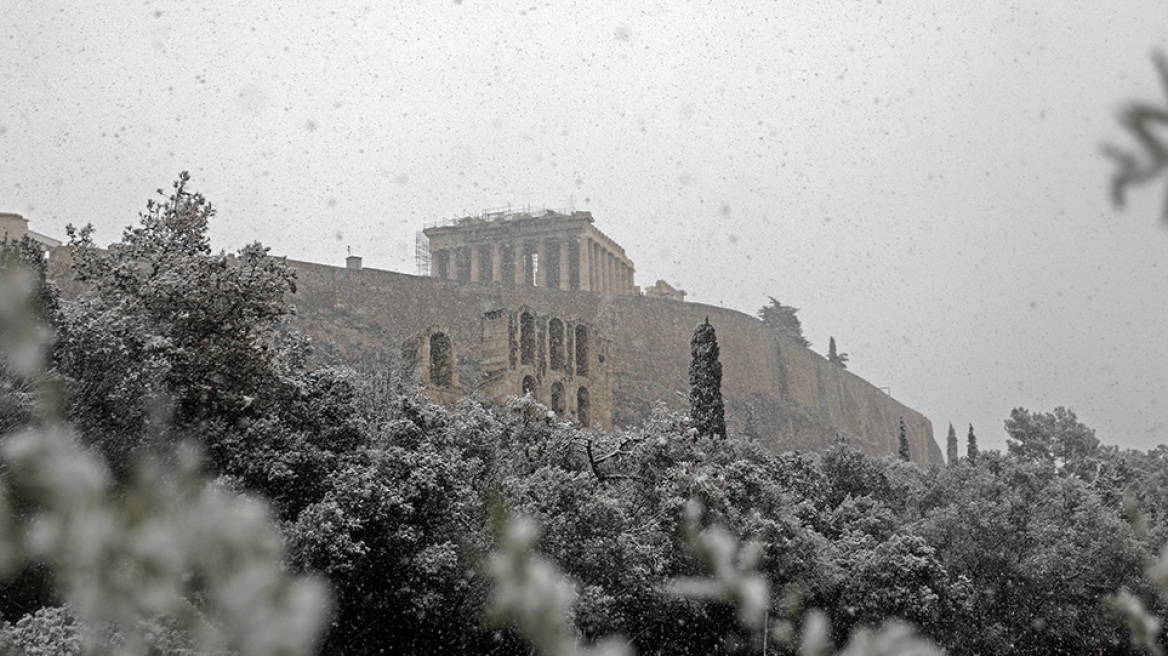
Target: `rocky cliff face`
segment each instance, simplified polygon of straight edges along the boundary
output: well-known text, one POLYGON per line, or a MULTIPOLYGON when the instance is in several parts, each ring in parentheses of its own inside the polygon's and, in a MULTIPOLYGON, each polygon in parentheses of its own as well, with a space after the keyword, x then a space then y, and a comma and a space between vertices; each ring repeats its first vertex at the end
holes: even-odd
POLYGON ((825 358, 776 335, 755 318, 733 310, 661 299, 500 285, 496 283, 463 283, 368 269, 356 270, 290 261, 298 272, 298 293, 291 299, 299 308, 294 324, 312 336, 326 358, 357 364, 399 361, 403 343, 438 325, 453 339, 461 391, 466 394, 483 384, 484 318, 490 311, 529 308, 538 314, 589 323, 609 345, 611 380, 611 415, 616 426, 636 425, 660 402, 677 411, 687 410, 689 340, 694 327, 708 317, 716 329, 721 351, 727 422, 732 432, 751 434, 775 450, 823 448, 842 438, 870 455, 896 454, 899 417, 906 421, 913 461, 940 464, 944 461, 929 420, 857 376, 828 362, 825 358))

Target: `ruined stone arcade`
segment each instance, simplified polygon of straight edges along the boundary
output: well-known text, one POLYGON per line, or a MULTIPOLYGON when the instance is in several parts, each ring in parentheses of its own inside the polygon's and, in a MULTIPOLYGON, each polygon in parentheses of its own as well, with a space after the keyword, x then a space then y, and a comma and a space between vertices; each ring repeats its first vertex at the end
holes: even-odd
POLYGON ((574 417, 584 426, 598 425, 607 430, 612 430, 612 377, 608 342, 597 335, 593 326, 580 320, 540 314, 526 306, 513 310, 497 310, 485 314, 483 325, 483 391, 490 398, 500 399, 512 394, 529 394, 558 415, 574 417))
MULTIPOLYGON (((482 353, 478 362, 483 378, 476 388, 494 402, 501 403, 509 396, 531 396, 561 417, 571 417, 586 427, 599 426, 606 430, 612 430, 612 368, 608 358, 609 342, 597 335, 592 325, 579 320, 543 315, 526 306, 513 310, 492 310, 482 316, 482 342, 474 346, 482 353)), ((469 391, 461 386, 456 364, 458 349, 448 327, 431 326, 406 341, 402 355, 432 400, 451 405, 469 391)))

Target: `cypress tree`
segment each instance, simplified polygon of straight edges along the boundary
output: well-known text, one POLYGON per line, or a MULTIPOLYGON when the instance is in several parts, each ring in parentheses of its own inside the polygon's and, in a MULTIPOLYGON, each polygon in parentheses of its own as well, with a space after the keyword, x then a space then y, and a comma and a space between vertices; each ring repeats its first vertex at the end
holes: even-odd
POLYGON ((967 457, 971 464, 975 462, 979 452, 972 424, 970 423, 967 441, 967 457))
POLYGON ((847 369, 847 361, 850 359, 847 353, 838 354, 834 337, 829 337, 829 345, 828 360, 834 364, 844 369, 847 369))
POLYGON ((899 420, 899 455, 901 460, 906 461, 910 461, 910 449, 908 439, 906 426, 902 416, 899 420))
POLYGON ((947 440, 947 456, 948 464, 953 465, 959 460, 958 445, 958 439, 953 425, 950 422, 949 426, 947 440))
POLYGON ((724 417, 724 407, 721 388, 722 378, 722 368, 719 358, 720 352, 714 328, 709 322, 707 317, 705 322, 695 328, 691 342, 690 385, 690 413, 693 423, 699 434, 725 438, 727 434, 724 417))

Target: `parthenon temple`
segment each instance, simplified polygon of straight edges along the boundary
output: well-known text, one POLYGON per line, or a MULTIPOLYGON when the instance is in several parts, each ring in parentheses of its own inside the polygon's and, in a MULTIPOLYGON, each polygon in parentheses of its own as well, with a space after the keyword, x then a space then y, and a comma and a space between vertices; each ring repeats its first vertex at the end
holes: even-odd
POLYGON ((620 246, 593 226, 594 219, 589 211, 543 210, 532 212, 507 211, 483 212, 480 216, 456 219, 443 225, 427 227, 423 231, 429 241, 430 273, 432 277, 469 282, 489 282, 626 295, 638 295, 634 280, 635 267, 620 246))

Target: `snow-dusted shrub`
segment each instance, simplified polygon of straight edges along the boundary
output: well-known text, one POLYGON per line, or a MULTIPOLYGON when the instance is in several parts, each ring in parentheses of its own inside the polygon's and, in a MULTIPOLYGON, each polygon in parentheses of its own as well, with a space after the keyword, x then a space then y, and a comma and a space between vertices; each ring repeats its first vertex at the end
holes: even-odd
POLYGON ((83 653, 80 627, 76 617, 65 607, 46 607, 23 617, 15 625, 5 628, 0 636, 0 647, 6 653, 14 653, 23 656, 79 656, 83 653))
MULTIPOLYGON (((863 626, 855 630, 842 650, 833 650, 829 620, 817 610, 804 613, 797 625, 781 617, 771 619, 769 582, 755 570, 760 553, 758 544, 739 545, 738 540, 721 526, 700 529, 701 505, 691 501, 685 517, 687 540, 712 575, 676 580, 668 587, 674 595, 720 602, 733 605, 744 628, 756 633, 762 645, 769 641, 807 656, 942 656, 941 649, 918 635, 912 626, 894 619, 875 629, 863 626)), ((511 621, 543 656, 626 656, 633 651, 620 636, 609 637, 590 647, 582 643, 575 629, 573 618, 578 595, 575 584, 555 565, 532 550, 539 532, 531 521, 522 517, 503 519, 498 519, 499 545, 487 562, 494 589, 489 609, 497 621, 511 621)))
POLYGON ((36 400, 35 420, 23 432, 3 438, 0 454, 0 573, 12 572, 29 563, 48 565, 52 572, 57 594, 71 610, 46 609, 25 618, 5 633, 11 648, 30 653, 104 653, 137 654, 176 652, 154 643, 189 644, 198 653, 213 653, 225 649, 235 653, 279 656, 312 653, 327 612, 326 593, 318 581, 287 576, 282 565, 283 545, 264 504, 213 485, 203 476, 198 451, 192 447, 158 448, 138 460, 129 479, 115 487, 103 462, 80 447, 74 435, 60 418, 58 385, 44 373, 44 350, 51 336, 34 318, 35 277, 20 267, 0 267, 0 354, 8 374, 26 381, 36 400))

